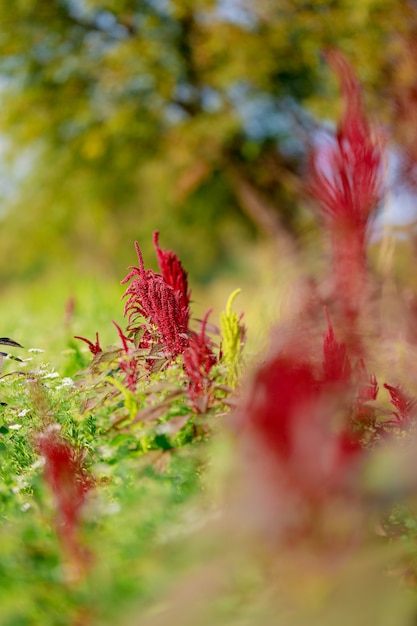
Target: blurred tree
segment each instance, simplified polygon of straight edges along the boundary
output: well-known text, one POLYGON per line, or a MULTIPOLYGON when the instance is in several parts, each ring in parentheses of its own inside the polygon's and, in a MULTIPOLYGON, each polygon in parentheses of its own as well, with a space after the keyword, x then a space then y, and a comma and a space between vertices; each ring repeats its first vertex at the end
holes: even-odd
POLYGON ((201 279, 221 263, 233 262, 232 237, 249 238, 257 231, 282 237, 284 232, 295 234, 303 229, 309 218, 297 208, 302 160, 315 121, 306 111, 332 118, 338 100, 335 82, 324 75, 320 50, 334 44, 345 50, 367 85, 380 95, 383 85, 378 78, 392 33, 406 30, 411 6, 404 0, 315 0, 277 0, 77 0, 0 0, 0 91, 2 99, 0 127, 6 172, 3 187, 3 226, 0 232, 0 247, 9 264, 0 266, 2 280, 18 275, 33 276, 54 263, 78 263, 120 273, 132 259, 131 240, 158 227, 163 233, 164 245, 173 246, 201 279))

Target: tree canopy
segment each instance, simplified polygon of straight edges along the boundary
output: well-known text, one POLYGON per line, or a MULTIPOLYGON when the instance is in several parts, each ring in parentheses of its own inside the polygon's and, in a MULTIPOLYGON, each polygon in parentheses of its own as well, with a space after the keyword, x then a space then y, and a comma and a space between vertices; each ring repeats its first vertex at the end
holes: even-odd
POLYGON ((202 280, 222 264, 233 263, 233 239, 244 241, 258 233, 265 235, 283 230, 299 234, 312 220, 299 202, 308 137, 320 118, 333 119, 338 105, 337 86, 327 70, 321 53, 326 47, 339 46, 352 61, 369 94, 368 106, 383 112, 388 120, 398 85, 408 91, 414 79, 404 51, 417 23, 413 5, 402 0, 315 0, 246 1, 180 0, 20 0, 0 3, 0 90, 2 98, 0 129, 5 165, 0 243, 4 256, 14 259, 1 276, 34 276, 57 258, 120 273, 131 260, 131 240, 156 228, 164 232, 168 244, 176 247, 202 280))

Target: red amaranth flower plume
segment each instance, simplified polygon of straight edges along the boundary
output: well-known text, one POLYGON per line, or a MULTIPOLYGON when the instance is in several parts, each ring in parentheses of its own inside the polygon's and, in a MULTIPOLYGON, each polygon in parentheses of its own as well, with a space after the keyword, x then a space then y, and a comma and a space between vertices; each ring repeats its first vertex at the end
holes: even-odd
POLYGON ((327 54, 327 61, 339 78, 341 85, 345 108, 336 136, 336 143, 327 156, 325 165, 319 163, 322 157, 319 151, 312 155, 312 177, 310 189, 320 203, 326 223, 333 229, 346 228, 354 230, 362 241, 364 240, 366 227, 372 212, 379 200, 381 191, 381 163, 382 157, 380 147, 373 137, 363 112, 359 83, 350 64, 340 52, 333 50, 327 54))
POLYGON ((158 263, 162 276, 167 284, 173 288, 175 293, 179 292, 181 295, 181 299, 184 310, 189 309, 191 293, 188 289, 188 276, 186 271, 179 260, 177 255, 173 251, 161 249, 159 246, 159 232, 155 230, 153 237, 153 242, 157 255, 158 263))
POLYGON ((102 352, 102 349, 100 345, 98 332, 96 332, 96 339, 95 343, 94 343, 88 339, 80 336, 74 336, 74 338, 78 339, 84 342, 88 345, 90 352, 94 355, 98 354, 98 353, 102 352))
POLYGON ((347 353, 347 347, 344 342, 340 343, 336 340, 334 332, 327 308, 325 308, 325 313, 328 327, 327 332, 323 334, 323 375, 325 383, 332 382, 336 382, 349 383, 351 379, 351 365, 349 357, 347 353))
POLYGON ((333 259, 333 276, 336 294, 342 303, 346 316, 352 321, 357 317, 365 291, 366 261, 366 238, 369 221, 381 195, 382 167, 381 147, 372 134, 362 109, 360 86, 348 61, 340 52, 333 50, 327 54, 327 60, 339 79, 344 100, 344 112, 336 134, 334 145, 329 148, 315 150, 311 157, 311 173, 309 190, 319 203, 323 219, 331 238, 333 259))
POLYGON ((319 503, 322 499, 343 491, 348 485, 352 464, 357 460, 360 447, 350 422, 349 393, 334 394, 334 386, 322 382, 317 366, 306 357, 297 356, 289 350, 270 357, 256 372, 249 389, 246 401, 239 413, 239 422, 249 438, 249 445, 254 446, 260 460, 266 461, 269 468, 277 468, 277 488, 282 487, 307 503, 319 503))
POLYGON ((327 308, 325 308, 325 312, 328 326, 327 332, 323 334, 323 373, 322 384, 328 386, 334 383, 342 384, 345 390, 351 391, 352 415, 356 427, 371 426, 376 426, 376 413, 374 407, 368 403, 377 399, 378 385, 375 375, 367 373, 363 358, 357 359, 353 368, 345 342, 338 342, 335 335, 327 308))
POLYGON ((183 354, 184 370, 188 378, 188 389, 191 401, 195 409, 199 412, 204 412, 208 407, 210 400, 209 394, 212 383, 210 376, 211 369, 216 363, 216 358, 210 347, 205 332, 207 321, 210 311, 208 311, 204 317, 201 327, 200 334, 192 333, 189 338, 189 342, 183 354))
POLYGON ((154 336, 156 343, 160 343, 168 355, 172 358, 183 352, 188 341, 189 319, 190 313, 188 305, 184 300, 184 293, 182 289, 175 290, 173 286, 167 283, 163 275, 145 269, 142 254, 137 241, 135 245, 139 262, 139 267, 132 267, 130 272, 122 282, 122 285, 132 280, 123 297, 128 297, 124 311, 128 318, 131 330, 145 329, 147 338, 154 336), (140 316, 144 320, 142 324, 136 324, 140 316))
POLYGON ((390 422, 394 424, 404 426, 408 426, 414 415, 417 403, 417 399, 411 397, 399 386, 392 386, 384 382, 384 388, 386 388, 390 395, 391 404, 395 407, 396 411, 394 412, 395 420, 390 422))
POLYGON ((377 420, 378 416, 378 411, 372 403, 377 399, 379 388, 376 376, 368 373, 362 360, 360 360, 355 369, 354 376, 356 387, 356 400, 353 409, 353 418, 356 426, 367 436, 365 438, 370 444, 377 439, 380 432, 380 427, 377 420))
POLYGON ((123 355, 119 361, 119 366, 125 375, 125 382, 128 389, 135 392, 139 374, 139 370, 140 364, 138 359, 131 353, 131 345, 134 349, 134 343, 132 339, 126 337, 119 325, 114 320, 113 323, 117 330, 122 343, 123 351, 123 355))
POLYGON ((378 383, 375 374, 370 374, 366 383, 359 388, 359 393, 358 398, 362 401, 360 402, 365 402, 370 400, 375 401, 377 397, 379 389, 378 383))
POLYGON ((57 425, 50 425, 37 436, 35 444, 37 451, 45 460, 44 474, 45 480, 53 495, 56 511, 56 523, 58 535, 69 558, 71 558, 80 573, 88 563, 90 556, 81 543, 79 536, 79 529, 82 512, 93 485, 93 480, 84 468, 81 452, 76 450, 60 435, 57 425))

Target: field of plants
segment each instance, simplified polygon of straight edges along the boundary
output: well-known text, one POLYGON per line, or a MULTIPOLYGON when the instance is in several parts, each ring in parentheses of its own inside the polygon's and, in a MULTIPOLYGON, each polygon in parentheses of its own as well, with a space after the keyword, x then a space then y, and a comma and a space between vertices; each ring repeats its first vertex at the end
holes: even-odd
POLYGON ((417 498, 416 381, 417 299, 410 285, 404 286, 395 269, 395 240, 388 232, 370 249, 369 240, 375 213, 384 201, 384 137, 365 117, 359 83, 347 59, 334 49, 325 57, 340 84, 343 107, 335 136, 311 153, 305 191, 316 203, 315 219, 321 234, 307 249, 284 247, 276 251, 277 267, 271 269, 267 281, 246 280, 249 297, 236 284, 219 304, 219 290, 213 310, 203 310, 187 272, 176 252, 164 247, 164 232, 153 231, 154 258, 144 257, 141 242, 131 242, 131 268, 113 284, 67 278, 31 289, 29 301, 9 288, 2 303, 0 401, 0 624, 6 626, 105 626, 220 625, 233 626, 368 624, 413 626, 417 618, 417 498))

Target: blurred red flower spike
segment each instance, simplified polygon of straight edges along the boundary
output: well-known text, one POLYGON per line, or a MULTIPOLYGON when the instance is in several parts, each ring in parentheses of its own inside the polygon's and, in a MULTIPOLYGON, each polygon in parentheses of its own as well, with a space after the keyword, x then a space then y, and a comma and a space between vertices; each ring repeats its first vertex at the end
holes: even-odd
POLYGON ((350 492, 352 480, 352 474, 360 457, 361 448, 357 436, 351 431, 349 404, 349 394, 334 393, 334 386, 325 384, 316 374, 316 369, 313 363, 305 359, 300 359, 290 354, 279 354, 272 357, 257 370, 250 386, 246 400, 238 413, 237 425, 254 459, 255 467, 261 467, 259 480, 270 485, 267 498, 280 500, 280 506, 285 508, 285 502, 302 502, 309 507, 319 506, 333 497, 350 492))
POLYGON ((347 353, 347 347, 344 342, 340 343, 336 340, 327 308, 325 308, 325 313, 328 327, 327 332, 323 334, 323 374, 324 382, 339 382, 348 383, 351 378, 351 365, 349 357, 347 353))
POLYGON ((45 460, 44 473, 45 480, 53 496, 56 512, 56 523, 57 533, 61 541, 67 557, 71 560, 76 571, 75 575, 80 576, 91 561, 91 555, 83 546, 79 537, 82 512, 93 485, 93 480, 84 467, 81 452, 73 448, 60 434, 57 425, 51 425, 37 436, 35 444, 37 451, 45 460))
POLYGON ((326 56, 328 62, 340 81, 344 103, 344 111, 335 136, 330 146, 320 147, 314 150, 311 156, 311 170, 309 191, 319 204, 323 221, 328 231, 332 247, 332 265, 329 277, 333 287, 333 297, 341 303, 345 318, 353 326, 363 308, 367 295, 367 273, 366 242, 369 222, 382 194, 382 153, 380 144, 372 134, 362 109, 362 102, 359 83, 350 64, 342 53, 332 49, 326 56))
POLYGON ((326 157, 325 168, 321 163, 320 149, 313 153, 311 163, 312 176, 310 190, 319 202, 326 220, 332 228, 352 228, 363 242, 367 222, 381 195, 382 156, 380 146, 372 135, 362 109, 362 101, 359 83, 350 64, 341 52, 333 50, 326 54, 327 61, 338 77, 341 85, 344 102, 344 111, 336 135, 336 142, 326 157))
POLYGON ((408 425, 415 414, 415 411, 417 403, 417 399, 411 397, 399 386, 392 386, 386 383, 384 383, 383 387, 389 391, 391 404, 395 407, 396 411, 394 413, 397 423, 404 426, 408 425))
POLYGON ((54 427, 49 427, 38 436, 36 442, 36 448, 45 460, 45 479, 54 496, 58 516, 62 526, 71 533, 77 525, 88 494, 93 484, 92 480, 84 469, 80 453, 72 448, 70 444, 63 439, 54 427))

